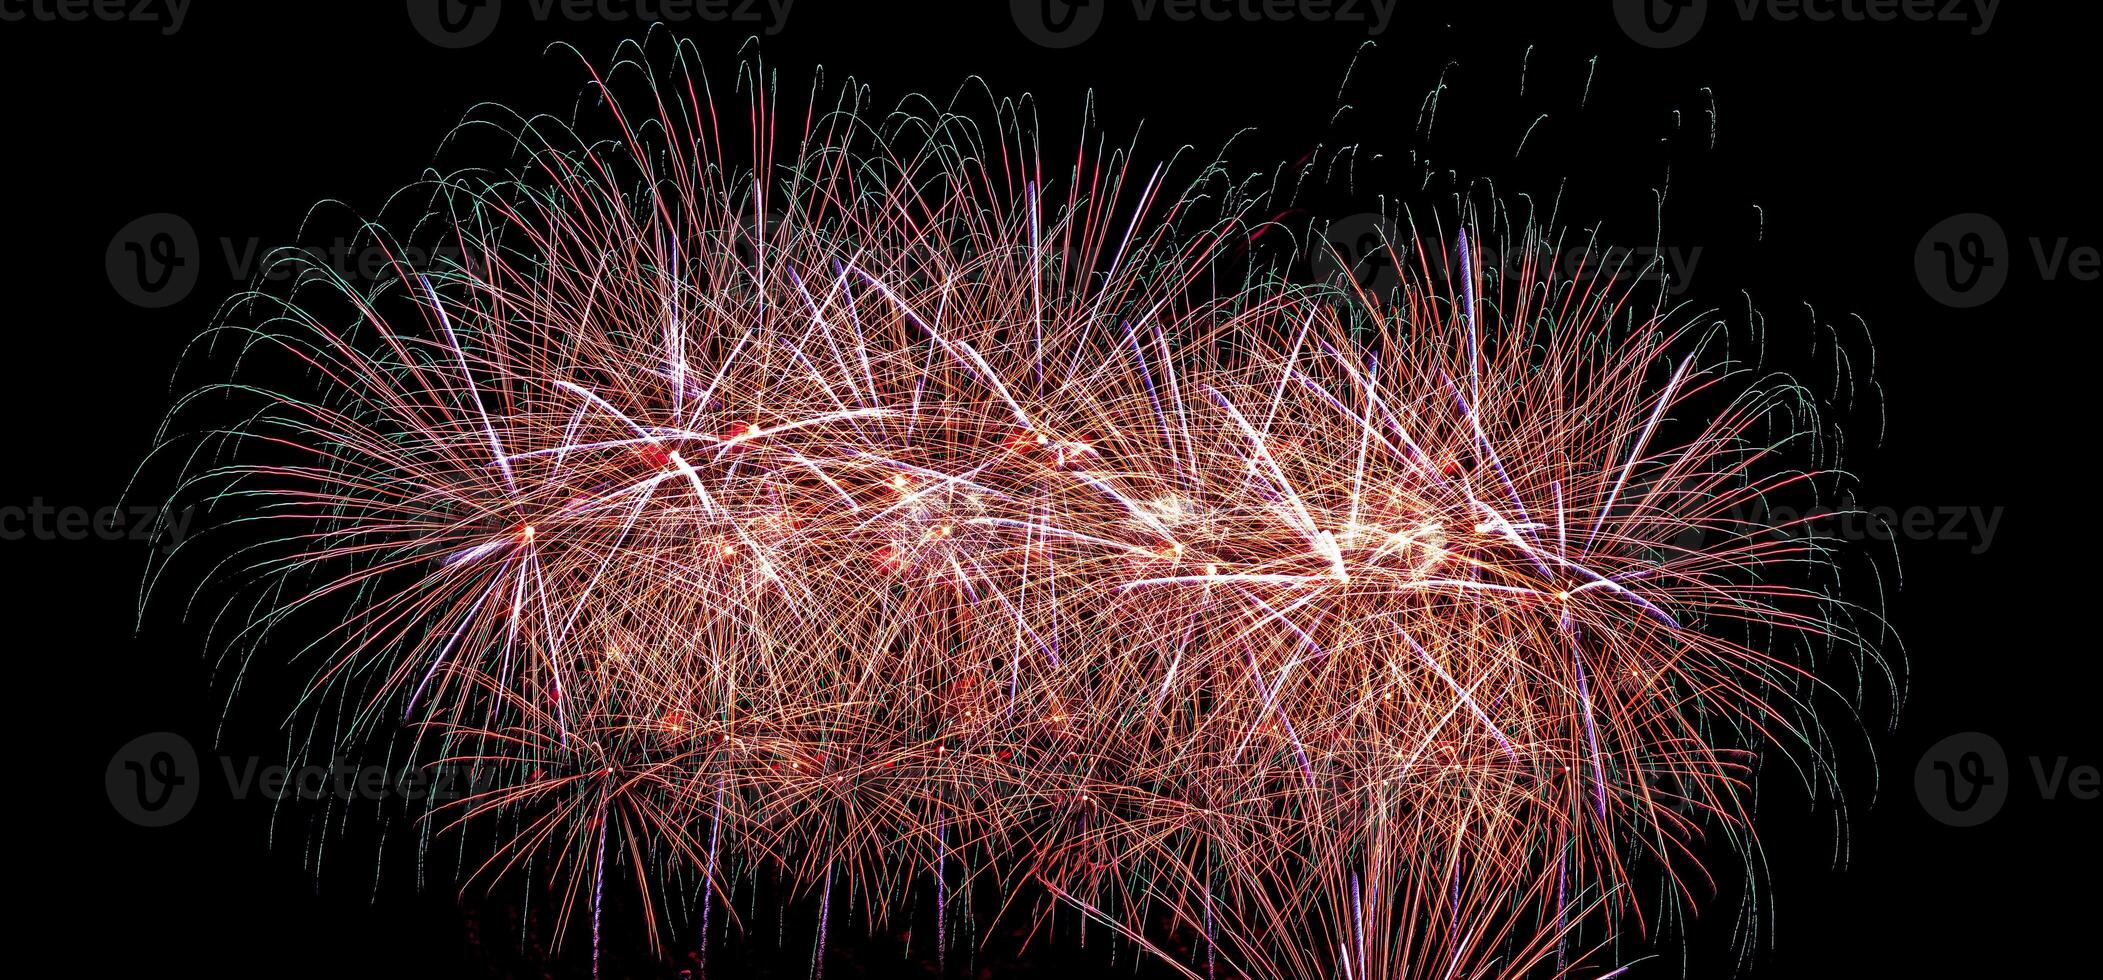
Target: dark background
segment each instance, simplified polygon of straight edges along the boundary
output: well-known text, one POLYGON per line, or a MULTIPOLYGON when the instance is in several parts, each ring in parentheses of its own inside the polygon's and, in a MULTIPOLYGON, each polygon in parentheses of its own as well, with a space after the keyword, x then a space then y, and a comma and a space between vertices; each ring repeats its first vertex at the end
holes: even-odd
MULTIPOLYGON (((2005 0, 1982 35, 1960 23, 1794 22, 1715 1, 1693 39, 1663 50, 1635 43, 1606 0, 1549 5, 1401 3, 1371 49, 1367 24, 1141 21, 1130 3, 1111 3, 1086 43, 1059 50, 1033 42, 1006 4, 797 3, 761 51, 787 94, 802 95, 816 66, 875 85, 880 105, 916 90, 945 96, 976 74, 1000 94, 1037 93, 1049 146, 1070 146, 1088 90, 1114 143, 1141 127, 1142 157, 1190 145, 1208 156, 1243 129, 1230 158, 1246 172, 1353 142, 1365 148, 1355 185, 1319 197, 1438 207, 1410 153, 1546 200, 1563 187, 1563 225, 1605 223, 1608 240, 1702 249, 1689 298, 1742 317, 1747 295, 1770 317, 1770 339, 1819 385, 1832 378, 1830 355, 1811 355, 1821 323, 1876 354, 1876 382, 1842 418, 1862 506, 2006 509, 1992 539, 1928 532, 1881 545, 1884 603, 1906 643, 1907 703, 1871 685, 1862 722, 1877 756, 1846 752, 1849 814, 1809 806, 1784 773, 1762 783, 1768 869, 1755 948, 1733 950, 1728 908, 1698 926, 1684 962, 1674 950, 1628 975, 1725 977, 1747 956, 1753 977, 2040 976, 2094 940, 2098 802, 2040 788, 2029 760, 2097 765, 2093 531, 2098 282, 2040 270, 2029 241, 2103 248, 2094 153, 2097 15, 2091 5, 2005 0), (1954 308, 1916 274, 1916 253, 1932 226, 1963 212, 1989 215, 2005 233, 2006 285, 1986 303, 1954 308), (1915 789, 1915 765, 1946 735, 1989 735, 2005 752, 2003 808, 1980 826, 1952 827, 1915 789), (1425 98, 1444 79, 1434 127, 1423 137, 1425 98)), ((562 39, 600 63, 641 23, 537 18, 519 1, 480 43, 452 50, 425 38, 398 1, 257 5, 204 0, 181 23, 0 20, 8 212, 0 253, 13 346, 4 396, 13 430, 1 506, 100 507, 118 502, 171 401, 169 380, 182 346, 242 282, 226 251, 291 243, 310 204, 335 197, 368 211, 417 174, 452 124, 477 101, 565 113, 584 78, 576 59, 544 49, 562 39), (197 233, 195 288, 158 309, 129 302, 104 262, 115 235, 136 218, 166 211, 197 233)), ((147 543, 32 532, 0 541, 13 586, 16 673, 7 688, 20 750, 11 790, 17 946, 81 975, 382 976, 589 975, 581 943, 550 960, 497 900, 414 884, 403 851, 352 837, 312 872, 311 813, 226 793, 217 757, 283 759, 281 678, 240 696, 172 613, 136 617, 147 543), (136 827, 110 805, 104 770, 120 745, 155 730, 183 734, 204 756, 204 792, 193 813, 169 828, 136 827)), ((780 951, 766 925, 713 972, 808 975, 808 936, 794 932, 780 951)), ((836 933, 828 974, 913 972, 891 938, 865 939, 836 933)), ((1059 976, 1103 966, 1101 951, 1033 950, 1018 963, 982 956, 995 975, 1059 976)), ((725 73, 757 23, 679 24, 725 73)), ((627 957, 608 975, 666 976, 685 965, 627 957)), ((156 503, 166 488, 146 486, 125 503, 156 503)), ((1874 604, 1879 584, 1863 580, 1850 595, 1874 604)))

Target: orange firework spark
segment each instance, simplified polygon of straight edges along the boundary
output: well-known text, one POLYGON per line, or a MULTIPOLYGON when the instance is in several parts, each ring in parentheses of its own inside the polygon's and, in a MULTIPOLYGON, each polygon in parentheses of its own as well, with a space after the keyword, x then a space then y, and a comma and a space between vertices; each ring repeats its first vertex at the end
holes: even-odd
POLYGON ((512 173, 468 172, 427 186, 456 261, 398 271, 379 286, 309 281, 260 328, 230 326, 249 361, 289 354, 314 390, 279 394, 200 456, 187 492, 249 503, 267 527, 264 600, 239 620, 244 638, 305 628, 304 609, 349 610, 305 642, 326 653, 310 702, 343 706, 331 746, 406 726, 422 762, 486 777, 433 818, 502 828, 471 876, 542 875, 597 941, 608 879, 631 880, 655 944, 668 886, 689 881, 704 939, 740 875, 768 874, 883 923, 930 888, 945 933, 967 883, 1035 887, 1192 976, 1391 978, 1601 974, 1614 936, 1649 929, 1638 886, 1699 898, 1705 835, 1745 827, 1754 749, 1813 740, 1806 651, 1827 643, 1863 649, 1845 606, 1783 574, 1822 553, 1744 518, 1743 505, 1812 477, 1779 461, 1801 410, 1787 383, 1761 385, 1700 332, 1624 290, 1560 277, 1538 230, 1495 250, 1467 230, 1392 244, 1402 282, 1386 295, 1226 271, 1254 231, 1249 199, 1201 220, 1206 195, 1115 153, 1048 165, 1014 104, 978 119, 928 110, 870 114, 854 99, 786 112, 753 80, 748 167, 734 165, 705 77, 651 78, 646 98, 602 103, 622 139, 594 144, 543 118, 517 123, 512 173))

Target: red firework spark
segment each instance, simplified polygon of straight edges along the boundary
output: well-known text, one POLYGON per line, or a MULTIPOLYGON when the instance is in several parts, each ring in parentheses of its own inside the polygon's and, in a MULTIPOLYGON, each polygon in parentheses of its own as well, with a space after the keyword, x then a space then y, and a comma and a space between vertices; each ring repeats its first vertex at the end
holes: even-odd
POLYGON ((1250 236, 1246 205, 1198 223, 1203 198, 1116 154, 1049 166, 1010 106, 982 129, 962 117, 807 107, 790 140, 765 89, 752 98, 750 168, 733 165, 706 81, 680 74, 631 115, 606 102, 625 138, 593 145, 545 122, 518 126, 519 173, 450 177, 434 187, 455 263, 399 271, 387 289, 324 283, 328 301, 288 303, 243 349, 293 356, 316 389, 275 394, 192 478, 191 492, 254 499, 276 535, 245 638, 291 628, 304 607, 349 608, 337 628, 300 637, 328 652, 312 701, 348 706, 345 745, 406 720, 422 761, 477 772, 477 793, 434 810, 436 820, 500 828, 473 879, 533 869, 597 935, 608 878, 630 879, 655 944, 667 883, 692 882, 698 918, 729 916, 734 875, 770 874, 886 922, 932 881, 945 934, 963 883, 1036 886, 1193 976, 1450 977, 1596 972, 1607 941, 1645 922, 1639 875, 1691 900, 1709 890, 1695 856, 1708 832, 1746 829, 1752 749, 1808 740, 1806 648, 1861 645, 1842 605, 1781 572, 1825 560, 1813 544, 1745 520, 1743 505, 1812 477, 1779 461, 1800 424, 1789 385, 1758 386, 1699 333, 1624 290, 1560 277, 1541 231, 1494 252, 1467 232, 1392 243, 1402 282, 1386 294, 1220 274, 1250 236), (1180 929, 1203 954, 1177 958, 1159 943, 1180 929))

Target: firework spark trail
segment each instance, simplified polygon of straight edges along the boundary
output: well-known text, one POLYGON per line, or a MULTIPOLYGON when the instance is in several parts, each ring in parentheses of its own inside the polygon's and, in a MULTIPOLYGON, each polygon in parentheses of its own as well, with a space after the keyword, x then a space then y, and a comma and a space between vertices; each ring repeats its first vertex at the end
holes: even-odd
POLYGON ((1642 914, 1630 897, 1651 875, 1691 903, 1705 828, 1745 826, 1750 750, 1807 736, 1791 642, 1859 644, 1839 604, 1768 575, 1809 555, 1731 514, 1804 475, 1762 472, 1787 396, 1752 386, 1696 412, 1737 376, 1697 335, 1613 292, 1557 280, 1538 229, 1503 251, 1420 239, 1411 253, 1458 256, 1462 294, 1416 274, 1386 297, 1253 278, 1221 291, 1217 268, 1248 230, 1241 210, 1197 231, 1172 231, 1203 195, 1163 199, 1161 168, 1128 194, 1123 156, 1048 172, 1031 129, 1003 110, 985 131, 956 118, 814 111, 780 157, 770 112, 755 95, 751 169, 725 158, 715 106, 687 79, 649 92, 656 118, 603 145, 521 125, 522 177, 441 181, 442 216, 472 262, 402 272, 418 301, 390 314, 383 295, 341 288, 353 321, 288 301, 266 329, 236 328, 249 359, 276 348, 303 366, 318 392, 276 394, 197 469, 187 492, 252 503, 279 537, 242 637, 306 628, 303 609, 347 603, 310 701, 338 700, 362 719, 345 744, 407 717, 420 759, 498 780, 433 816, 504 829, 471 880, 534 871, 562 894, 561 919, 586 902, 596 965, 606 876, 621 868, 652 924, 670 883, 690 881, 699 950, 736 874, 770 874, 819 895, 818 972, 838 890, 874 923, 902 915, 932 876, 941 953, 947 952, 951 870, 1043 889, 1196 977, 1162 949, 1159 921, 1201 938, 1205 965, 1262 977, 1578 974, 1642 914))

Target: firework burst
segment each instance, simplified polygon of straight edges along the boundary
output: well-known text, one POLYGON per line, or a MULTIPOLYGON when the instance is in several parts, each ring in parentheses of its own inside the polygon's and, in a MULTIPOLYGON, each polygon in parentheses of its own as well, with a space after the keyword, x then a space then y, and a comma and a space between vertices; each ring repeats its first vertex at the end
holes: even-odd
POLYGON ((1602 975, 1617 937, 1650 929, 1642 895, 1700 899, 1714 838, 1749 848, 1749 778, 1764 746, 1817 743, 1812 652, 1867 649, 1846 608, 1788 570, 1826 561, 1815 544, 1745 520, 1746 505, 1814 478, 1783 451, 1807 426, 1792 387, 1737 366, 1708 332, 1625 290, 1560 274, 1540 228, 1486 247, 1479 224, 1390 243, 1401 283, 1378 296, 1338 283, 1291 285, 1245 261, 1259 203, 1211 170, 1185 189, 1116 151, 1047 162, 1023 106, 871 113, 858 96, 784 108, 756 70, 741 77, 749 117, 729 125, 698 71, 662 77, 626 61, 643 94, 620 99, 595 75, 594 102, 620 137, 596 143, 547 118, 495 120, 514 152, 508 170, 471 170, 409 190, 454 261, 396 264, 379 283, 302 275, 290 297, 244 296, 208 340, 249 364, 285 360, 304 382, 204 386, 176 414, 260 398, 240 422, 194 441, 186 492, 271 530, 233 559, 259 586, 226 613, 247 662, 290 646, 317 664, 303 731, 329 749, 404 737, 415 764, 475 771, 477 792, 430 811, 437 826, 492 828, 467 878, 534 877, 598 948, 608 887, 629 887, 649 929, 728 926, 739 880, 768 875, 817 898, 820 940, 840 908, 880 924, 931 895, 943 949, 969 886, 1050 896, 1191 976, 1332 977, 1602 975))

